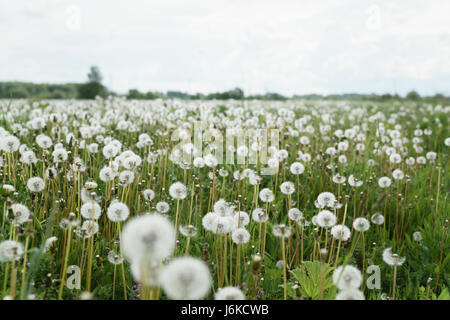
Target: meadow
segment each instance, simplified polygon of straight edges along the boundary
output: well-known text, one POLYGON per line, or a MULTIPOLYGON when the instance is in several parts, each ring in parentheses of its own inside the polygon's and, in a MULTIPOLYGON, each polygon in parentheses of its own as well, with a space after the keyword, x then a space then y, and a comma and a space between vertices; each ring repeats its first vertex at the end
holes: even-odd
POLYGON ((450 106, 393 100, 388 102, 305 100, 271 101, 131 100, 111 98, 89 100, 0 100, 0 295, 1 299, 103 299, 107 300, 212 299, 262 300, 285 299, 449 300, 450 263, 448 231, 449 149, 450 145, 449 118, 450 106), (227 132, 240 138, 226 140, 227 132), (202 130, 194 130, 194 124, 202 124, 202 130))

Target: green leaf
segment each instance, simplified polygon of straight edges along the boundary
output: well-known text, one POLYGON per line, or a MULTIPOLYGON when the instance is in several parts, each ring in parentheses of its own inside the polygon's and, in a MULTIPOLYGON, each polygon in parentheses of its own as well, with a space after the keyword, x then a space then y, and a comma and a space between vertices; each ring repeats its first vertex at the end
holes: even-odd
POLYGON ((450 300, 450 296, 449 293, 448 288, 444 288, 438 298, 438 300, 450 300))
POLYGON ((329 297, 328 293, 333 286, 333 282, 329 274, 333 268, 326 264, 318 261, 314 262, 309 261, 305 261, 300 268, 295 269, 290 271, 299 284, 299 289, 301 293, 305 298, 312 299, 319 299, 321 290, 323 294, 322 297, 325 298, 329 297))

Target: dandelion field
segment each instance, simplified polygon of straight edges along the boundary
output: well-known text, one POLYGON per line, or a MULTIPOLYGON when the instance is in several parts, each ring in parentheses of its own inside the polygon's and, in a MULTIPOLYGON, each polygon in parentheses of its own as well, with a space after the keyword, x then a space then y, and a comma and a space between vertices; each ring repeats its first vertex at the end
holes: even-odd
POLYGON ((0 299, 87 299, 124 300, 196 299, 303 300, 348 299, 449 300, 450 266, 448 234, 449 146, 449 107, 415 102, 329 101, 322 100, 254 101, 211 101, 151 100, 131 101, 120 98, 98 99, 91 101, 70 100, 30 102, 25 100, 0 100, 0 225, 0 299), (275 130, 279 138, 266 145, 252 129, 275 130), (194 143, 194 125, 202 122, 205 130, 198 135, 201 151, 194 143), (226 140, 226 131, 236 134, 248 129, 245 139, 226 140), (252 159, 250 155, 265 148, 268 159, 252 159), (226 152, 235 154, 232 162, 223 159, 226 152))

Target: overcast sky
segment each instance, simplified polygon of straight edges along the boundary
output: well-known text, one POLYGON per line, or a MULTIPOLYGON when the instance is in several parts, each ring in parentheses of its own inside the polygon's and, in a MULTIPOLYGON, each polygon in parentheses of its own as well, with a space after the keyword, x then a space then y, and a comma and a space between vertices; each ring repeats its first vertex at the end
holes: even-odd
POLYGON ((227 90, 239 85, 247 93, 277 92, 285 94, 330 93, 358 92, 363 93, 397 92, 403 94, 414 88, 426 96, 439 92, 450 95, 450 0, 444 0, 307 0, 271 0, 141 0, 116 1, 110 0, 0 0, 0 81, 14 80, 53 83, 84 82, 90 65, 98 65, 104 76, 104 83, 111 89, 122 94, 134 87, 142 91, 155 90, 179 90, 191 92, 209 92, 227 90))

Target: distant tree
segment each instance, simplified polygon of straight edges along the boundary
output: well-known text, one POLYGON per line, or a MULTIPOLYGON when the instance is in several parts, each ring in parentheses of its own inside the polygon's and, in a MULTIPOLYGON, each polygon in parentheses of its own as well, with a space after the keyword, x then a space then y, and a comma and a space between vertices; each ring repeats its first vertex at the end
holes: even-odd
POLYGON ((143 93, 136 89, 130 89, 126 95, 127 99, 147 99, 151 100, 161 98, 165 97, 164 96, 164 94, 157 92, 148 91, 147 93, 143 93))
POLYGON ((208 94, 206 97, 208 99, 215 99, 226 100, 231 99, 240 100, 244 98, 244 94, 243 90, 237 87, 233 89, 228 91, 208 94))
POLYGON ((292 98, 297 99, 322 99, 323 97, 322 95, 318 94, 308 94, 304 95, 293 95, 292 98))
POLYGON ((105 97, 106 95, 106 90, 104 86, 100 83, 96 82, 90 82, 80 85, 78 90, 79 98, 84 99, 93 99, 97 96, 100 96, 105 97))
POLYGON ((11 98, 11 96, 19 98, 34 98, 38 99, 59 98, 69 99, 70 98, 76 98, 78 94, 78 88, 79 84, 72 83, 62 84, 42 84, 23 82, 0 82, 0 98, 11 98))
POLYGON ((88 76, 89 82, 96 82, 101 83, 103 79, 103 78, 99 69, 97 66, 91 66, 90 69, 90 73, 89 71, 88 76))
POLYGON ((101 80, 102 82, 102 77, 99 68, 96 66, 91 66, 90 71, 87 76, 88 76, 88 82, 79 86, 78 90, 78 94, 79 98, 84 99, 93 99, 97 96, 105 97, 107 93, 106 88, 102 85, 101 80))
POLYGON ((50 98, 53 99, 66 99, 67 97, 64 91, 60 90, 55 90, 51 93, 50 98))
POLYGON ((163 94, 162 94, 158 92, 156 92, 148 91, 145 95, 145 99, 153 100, 154 99, 158 99, 163 97, 163 94))
POLYGON ((284 96, 278 93, 267 93, 264 95, 264 99, 269 100, 285 100, 288 99, 284 96))
POLYGON ((420 95, 415 91, 414 90, 410 91, 406 96, 406 99, 411 100, 419 100, 421 99, 420 95))
POLYGON ((166 94, 168 98, 188 99, 189 98, 189 94, 178 91, 168 91, 166 94))
POLYGON ((200 93, 196 93, 192 95, 191 96, 190 98, 194 100, 198 100, 205 99, 205 95, 200 93))
POLYGON ((229 97, 229 98, 239 100, 244 98, 244 92, 241 88, 237 87, 227 92, 229 97))
POLYGON ((136 89, 130 89, 127 95, 127 99, 142 99, 144 98, 144 94, 140 92, 136 89))
POLYGON ((19 99, 20 98, 28 98, 29 96, 28 91, 23 87, 15 87, 10 90, 10 97, 13 98, 19 99))
POLYGON ((433 97, 435 99, 440 100, 444 100, 445 98, 445 96, 444 95, 440 93, 436 93, 433 97))

